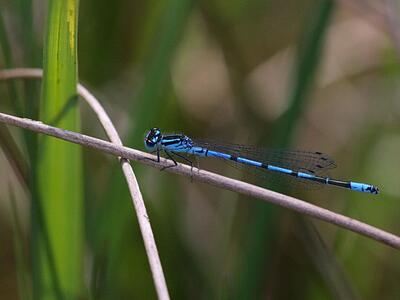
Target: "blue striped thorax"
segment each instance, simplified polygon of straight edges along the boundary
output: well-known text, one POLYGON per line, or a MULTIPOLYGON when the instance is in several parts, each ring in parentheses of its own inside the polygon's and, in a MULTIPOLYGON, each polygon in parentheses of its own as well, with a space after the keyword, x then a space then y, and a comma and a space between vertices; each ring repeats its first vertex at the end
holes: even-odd
POLYGON ((152 128, 146 135, 144 141, 145 146, 147 150, 151 151, 155 150, 158 146, 162 139, 162 135, 160 129, 158 128, 152 128))

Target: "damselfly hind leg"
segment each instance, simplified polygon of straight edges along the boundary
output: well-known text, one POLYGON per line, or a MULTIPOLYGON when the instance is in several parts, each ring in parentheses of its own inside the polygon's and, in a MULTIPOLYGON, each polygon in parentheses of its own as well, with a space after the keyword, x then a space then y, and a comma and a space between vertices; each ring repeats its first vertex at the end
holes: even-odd
POLYGON ((195 156, 196 165, 197 171, 198 173, 200 170, 200 162, 198 156, 195 156))
POLYGON ((191 167, 191 171, 193 171, 193 162, 191 160, 184 156, 179 154, 180 153, 174 152, 176 151, 171 151, 171 153, 179 157, 189 163, 191 167))
POLYGON ((166 169, 169 168, 177 166, 177 163, 173 156, 176 156, 184 160, 190 164, 191 168, 191 182, 193 182, 193 163, 191 160, 184 156, 174 151, 168 151, 164 150, 164 151, 167 155, 169 159, 171 159, 174 163, 174 165, 168 166, 162 168, 161 171, 166 169))
POLYGON ((178 165, 176 161, 168 151, 164 150, 164 151, 168 157, 169 159, 173 161, 174 165, 165 166, 160 169, 160 171, 162 171, 169 168, 174 167, 178 165))
POLYGON ((191 182, 193 182, 193 162, 189 159, 188 158, 173 151, 171 151, 173 154, 179 157, 189 163, 191 167, 191 182))

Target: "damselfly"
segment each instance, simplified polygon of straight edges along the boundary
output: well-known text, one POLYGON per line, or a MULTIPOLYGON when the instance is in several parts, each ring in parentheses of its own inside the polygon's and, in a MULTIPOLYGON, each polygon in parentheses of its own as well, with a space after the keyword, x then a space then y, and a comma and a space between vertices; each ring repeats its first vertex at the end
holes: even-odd
POLYGON ((375 186, 368 184, 350 181, 345 181, 329 178, 326 171, 335 167, 335 162, 326 155, 320 152, 284 150, 268 150, 249 146, 208 142, 192 139, 183 134, 163 134, 159 128, 153 128, 146 134, 145 141, 145 146, 148 151, 157 153, 158 163, 160 160, 160 152, 164 151, 167 156, 172 160, 175 167, 177 164, 174 155, 188 161, 192 166, 192 162, 182 154, 188 154, 200 157, 212 157, 234 162, 260 175, 264 174, 269 175, 273 174, 286 176, 288 178, 292 178, 303 184, 320 186, 325 185, 332 185, 356 191, 377 194, 379 193, 379 189, 375 186))

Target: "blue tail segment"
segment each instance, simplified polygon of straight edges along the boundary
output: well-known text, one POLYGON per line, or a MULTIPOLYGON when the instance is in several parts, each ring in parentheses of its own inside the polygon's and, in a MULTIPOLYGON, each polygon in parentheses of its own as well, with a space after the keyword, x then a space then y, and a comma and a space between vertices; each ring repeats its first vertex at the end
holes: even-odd
POLYGON ((243 145, 214 143, 194 140, 182 134, 164 134, 157 128, 153 128, 147 134, 145 138, 145 146, 150 151, 156 151, 159 159, 160 151, 163 151, 176 163, 172 155, 178 156, 190 162, 187 158, 183 157, 179 153, 189 154, 201 157, 213 157, 234 162, 247 167, 296 178, 298 180, 321 185, 332 185, 360 192, 375 194, 379 194, 379 189, 375 186, 368 184, 349 181, 343 181, 330 178, 327 175, 327 171, 332 168, 336 167, 334 161, 324 154, 319 152, 277 150, 269 150, 243 145))
POLYGON ((376 187, 372 185, 363 183, 354 182, 350 182, 350 189, 355 191, 371 193, 372 194, 377 194, 379 193, 379 189, 376 187))

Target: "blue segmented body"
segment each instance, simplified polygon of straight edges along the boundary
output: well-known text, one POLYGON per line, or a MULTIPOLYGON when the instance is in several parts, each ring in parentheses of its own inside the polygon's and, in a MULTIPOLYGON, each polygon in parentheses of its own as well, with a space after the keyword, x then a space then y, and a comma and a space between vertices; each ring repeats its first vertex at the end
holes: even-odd
POLYGON ((356 191, 374 194, 379 194, 379 189, 375 186, 368 184, 350 181, 335 180, 324 175, 326 170, 335 166, 334 162, 328 157, 322 153, 318 152, 292 151, 273 151, 267 152, 262 149, 258 149, 254 147, 237 145, 221 145, 203 142, 195 141, 183 134, 164 134, 157 128, 153 128, 147 134, 145 138, 145 145, 148 151, 156 151, 159 160, 160 151, 164 151, 171 160, 177 165, 172 155, 178 156, 190 162, 187 158, 181 156, 179 153, 189 154, 201 157, 213 157, 234 162, 253 169, 282 174, 307 182, 325 185, 332 185, 356 191))

